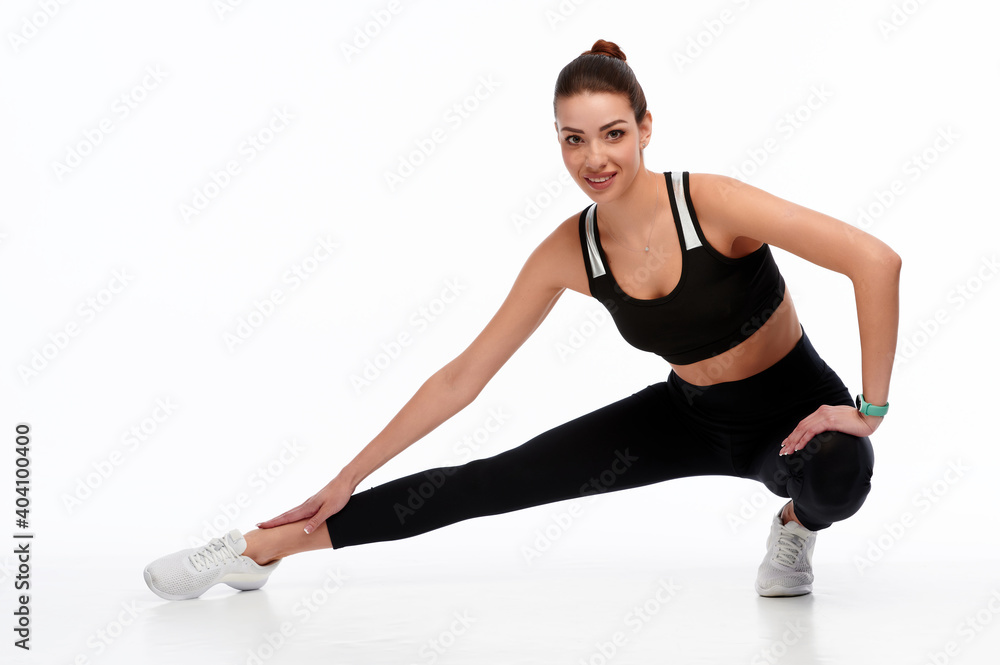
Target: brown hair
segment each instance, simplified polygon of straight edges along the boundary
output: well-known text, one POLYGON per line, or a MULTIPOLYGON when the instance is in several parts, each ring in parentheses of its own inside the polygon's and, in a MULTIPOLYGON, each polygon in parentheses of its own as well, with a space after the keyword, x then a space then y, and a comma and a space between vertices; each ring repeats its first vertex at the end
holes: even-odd
POLYGON ((637 125, 641 122, 647 111, 645 95, 631 68, 626 62, 626 57, 617 44, 599 38, 590 50, 584 52, 568 64, 560 71, 555 85, 553 107, 555 113, 558 99, 586 92, 593 93, 612 93, 624 95, 628 100, 634 112, 637 125))

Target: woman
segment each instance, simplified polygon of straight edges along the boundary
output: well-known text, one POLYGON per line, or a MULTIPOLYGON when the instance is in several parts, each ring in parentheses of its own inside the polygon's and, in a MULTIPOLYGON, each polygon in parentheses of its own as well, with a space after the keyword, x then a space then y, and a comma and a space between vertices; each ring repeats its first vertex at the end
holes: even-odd
POLYGON ((260 588, 283 558, 298 552, 404 538, 474 517, 498 514, 602 491, 616 491, 698 474, 759 479, 774 494, 791 499, 775 514, 755 586, 761 596, 798 596, 812 591, 811 558, 817 532, 856 513, 868 495, 874 460, 870 439, 888 408, 888 390, 897 334, 900 257, 883 242, 843 222, 783 200, 732 178, 712 174, 656 173, 646 170, 643 153, 651 137, 652 119, 641 88, 617 45, 600 39, 559 73, 554 96, 555 127, 568 173, 595 203, 561 223, 531 254, 495 316, 465 351, 429 378, 380 433, 322 489, 303 503, 242 536, 238 529, 203 546, 159 558, 143 571, 150 590, 167 599, 194 598, 221 581, 239 589, 260 588), (539 325, 566 289, 595 297, 606 306, 627 342, 662 356, 672 365, 667 380, 557 427, 497 456, 418 473, 354 494, 361 480, 469 404, 539 325), (862 393, 853 399, 841 379, 817 354, 797 317, 794 304, 768 247, 772 244, 853 280, 862 348, 862 393))

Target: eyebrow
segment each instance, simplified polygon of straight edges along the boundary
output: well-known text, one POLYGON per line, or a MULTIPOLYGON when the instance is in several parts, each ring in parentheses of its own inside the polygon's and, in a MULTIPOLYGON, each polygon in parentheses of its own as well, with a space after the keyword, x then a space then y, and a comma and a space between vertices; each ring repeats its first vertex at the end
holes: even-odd
MULTIPOLYGON (((603 131, 619 123, 623 123, 628 121, 623 119, 619 119, 608 123, 599 128, 599 131, 603 131)), ((565 127, 560 130, 566 132, 585 133, 584 131, 579 129, 569 127, 565 127)))

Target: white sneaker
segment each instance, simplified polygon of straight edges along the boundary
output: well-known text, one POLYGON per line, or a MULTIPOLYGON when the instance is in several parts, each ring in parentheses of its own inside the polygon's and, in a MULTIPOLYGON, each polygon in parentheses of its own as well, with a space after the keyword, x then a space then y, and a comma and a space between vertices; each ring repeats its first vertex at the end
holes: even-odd
POLYGON ((216 584, 223 583, 240 590, 250 590, 262 587, 281 560, 262 566, 242 554, 248 545, 238 529, 234 529, 222 538, 213 538, 204 546, 179 551, 155 560, 144 568, 143 575, 148 588, 162 598, 169 600, 183 600, 196 598, 216 584))
POLYGON ((817 532, 809 530, 792 520, 782 526, 781 519, 782 507, 772 521, 770 534, 767 541, 767 554, 759 568, 755 586, 758 593, 766 597, 797 596, 811 593, 814 577, 812 571, 812 555, 815 544, 817 532))

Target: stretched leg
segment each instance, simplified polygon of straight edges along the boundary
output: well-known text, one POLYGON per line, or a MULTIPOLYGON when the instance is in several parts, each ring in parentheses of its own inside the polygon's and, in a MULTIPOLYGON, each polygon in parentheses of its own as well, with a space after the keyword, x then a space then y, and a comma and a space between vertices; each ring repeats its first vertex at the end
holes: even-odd
POLYGON ((665 383, 659 383, 541 434, 512 450, 457 466, 436 468, 403 477, 353 495, 345 507, 326 521, 332 548, 412 537, 465 519, 499 514, 566 499, 646 485, 675 478, 698 475, 732 474, 728 452, 722 445, 695 437, 692 431, 679 426, 674 403, 670 400, 665 383))
POLYGON ((328 529, 316 529, 312 534, 304 534, 304 526, 307 520, 300 521, 266 529, 255 529, 243 535, 248 545, 242 556, 248 556, 260 565, 266 565, 274 561, 296 553, 321 549, 330 548, 331 544, 328 529))

